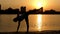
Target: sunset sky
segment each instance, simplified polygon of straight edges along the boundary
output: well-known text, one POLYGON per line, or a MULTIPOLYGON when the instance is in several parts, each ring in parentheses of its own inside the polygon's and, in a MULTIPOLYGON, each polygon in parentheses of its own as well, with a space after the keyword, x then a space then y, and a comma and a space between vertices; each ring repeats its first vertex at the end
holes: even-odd
MULTIPOLYGON (((26 6, 27 8, 27 10, 38 9, 42 7, 45 9, 43 10, 48 10, 53 9, 59 11, 60 11, 60 0, 0 0, 0 3, 2 7, 1 8, 1 9, 5 9, 4 10, 9 8, 10 7, 14 9, 18 8, 19 10, 21 6, 26 6)), ((31 15, 27 16, 29 17, 29 27, 30 27, 29 31, 35 31, 39 30, 39 29, 42 30, 60 30, 60 15, 44 15, 38 14, 40 15, 31 15), (40 28, 41 28, 42 29, 40 29, 40 28), (37 28, 38 28, 38 29, 37 29, 37 28)), ((13 19, 18 15, 0 15, 0 32, 7 32, 16 31, 16 28, 18 24, 14 22, 13 23, 13 19)), ((18 31, 26 31, 26 23, 24 19, 21 24, 21 28, 20 26, 21 29, 18 31)))
POLYGON ((51 9, 60 10, 60 6, 59 8, 60 4, 59 5, 60 0, 0 0, 0 4, 2 5, 2 9, 7 9, 9 7, 16 8, 20 8, 22 6, 26 6, 27 7, 27 11, 28 10, 41 7, 42 5, 44 8, 44 10, 51 9), (39 6, 39 4, 40 4, 40 5, 39 6))

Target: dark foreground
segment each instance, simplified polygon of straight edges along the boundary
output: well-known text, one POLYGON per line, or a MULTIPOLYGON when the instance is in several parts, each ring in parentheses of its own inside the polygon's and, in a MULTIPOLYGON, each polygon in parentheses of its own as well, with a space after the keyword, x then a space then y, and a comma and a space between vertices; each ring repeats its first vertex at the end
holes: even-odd
POLYGON ((60 34, 60 30, 58 31, 47 31, 35 32, 27 32, 29 33, 23 32, 17 32, 19 33, 13 32, 0 32, 0 34, 60 34))

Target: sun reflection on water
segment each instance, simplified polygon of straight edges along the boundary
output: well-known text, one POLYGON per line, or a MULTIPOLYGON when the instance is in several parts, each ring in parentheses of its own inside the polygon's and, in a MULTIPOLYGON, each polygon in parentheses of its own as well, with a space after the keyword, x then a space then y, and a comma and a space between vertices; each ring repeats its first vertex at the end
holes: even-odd
POLYGON ((41 31, 42 21, 42 15, 38 14, 40 15, 37 15, 37 23, 38 31, 41 31))

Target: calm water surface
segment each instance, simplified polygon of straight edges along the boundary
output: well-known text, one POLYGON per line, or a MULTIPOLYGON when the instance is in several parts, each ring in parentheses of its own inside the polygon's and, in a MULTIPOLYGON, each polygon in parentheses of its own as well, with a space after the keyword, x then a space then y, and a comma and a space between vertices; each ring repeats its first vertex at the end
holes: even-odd
MULTIPOLYGON (((41 21, 42 24, 39 25, 42 25, 40 31, 45 30, 60 30, 60 15, 42 15, 42 21, 41 19, 42 23, 41 21)), ((0 32, 11 32, 16 31, 17 23, 18 22, 13 22, 13 18, 17 17, 15 16, 17 15, 0 15, 0 32)), ((38 26, 39 28, 37 20, 37 15, 29 15, 29 27, 30 27, 29 31, 39 31, 38 26)), ((24 19, 21 23, 21 25, 19 31, 26 31, 26 24, 24 19)), ((40 16, 40 18, 41 18, 41 17, 40 16)))

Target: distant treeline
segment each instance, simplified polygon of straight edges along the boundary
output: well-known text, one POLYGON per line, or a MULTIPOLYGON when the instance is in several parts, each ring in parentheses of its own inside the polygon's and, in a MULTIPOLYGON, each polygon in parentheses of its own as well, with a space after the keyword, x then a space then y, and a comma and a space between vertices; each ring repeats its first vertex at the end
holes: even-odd
POLYGON ((20 9, 15 9, 9 8, 5 10, 1 10, 0 8, 0 14, 15 14, 20 13, 20 14, 24 12, 28 12, 26 13, 33 14, 60 14, 60 12, 56 11, 52 9, 50 10, 45 10, 43 13, 43 7, 42 7, 39 9, 35 9, 27 11, 26 11, 26 7, 21 7, 21 11, 18 10, 20 9))

